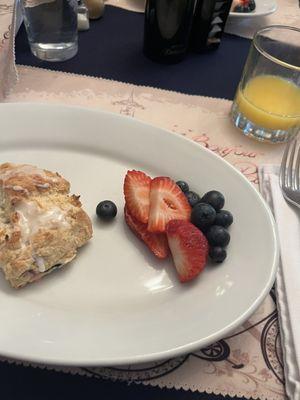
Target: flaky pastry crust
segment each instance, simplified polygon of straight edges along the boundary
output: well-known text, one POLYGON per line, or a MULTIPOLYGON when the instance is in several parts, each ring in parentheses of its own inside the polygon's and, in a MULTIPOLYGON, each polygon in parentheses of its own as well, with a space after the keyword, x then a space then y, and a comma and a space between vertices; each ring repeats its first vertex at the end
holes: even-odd
POLYGON ((83 209, 78 196, 70 195, 70 183, 58 174, 26 164, 17 164, 5 163, 0 166, 0 265, 6 278, 14 288, 24 287, 27 283, 36 281, 52 271, 70 262, 77 255, 77 249, 85 244, 92 236, 92 225, 90 219, 83 209))

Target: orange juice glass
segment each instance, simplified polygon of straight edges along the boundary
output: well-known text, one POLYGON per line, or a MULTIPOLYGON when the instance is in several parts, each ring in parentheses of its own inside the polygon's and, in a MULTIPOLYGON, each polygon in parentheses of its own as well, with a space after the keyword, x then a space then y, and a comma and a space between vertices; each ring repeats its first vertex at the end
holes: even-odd
POLYGON ((260 29, 255 35, 250 50, 231 110, 231 117, 234 124, 246 135, 262 141, 274 143, 280 143, 288 141, 300 132, 300 29, 292 27, 275 25, 260 29))

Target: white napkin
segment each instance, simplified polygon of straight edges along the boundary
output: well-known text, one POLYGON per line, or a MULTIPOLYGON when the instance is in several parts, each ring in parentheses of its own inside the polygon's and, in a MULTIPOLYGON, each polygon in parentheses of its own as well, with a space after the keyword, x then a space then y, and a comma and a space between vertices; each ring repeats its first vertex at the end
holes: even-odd
POLYGON ((277 304, 278 308, 283 354, 287 396, 293 400, 300 400, 300 210, 288 204, 282 195, 278 180, 279 166, 265 165, 260 168, 259 172, 261 192, 273 210, 277 224, 281 255, 281 261, 276 280, 277 304))

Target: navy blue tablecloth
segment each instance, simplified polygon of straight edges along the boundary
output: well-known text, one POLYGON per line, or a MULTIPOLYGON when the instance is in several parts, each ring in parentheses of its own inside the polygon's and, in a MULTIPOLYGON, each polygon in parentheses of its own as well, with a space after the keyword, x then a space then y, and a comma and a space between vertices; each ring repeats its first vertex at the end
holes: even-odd
MULTIPOLYGON (((143 30, 143 15, 108 6, 102 20, 92 22, 90 30, 79 34, 79 51, 77 56, 70 60, 62 63, 50 63, 40 61, 31 55, 28 44, 24 27, 22 26, 16 38, 16 60, 18 64, 27 65, 73 73, 95 76, 142 85, 146 85, 190 94, 201 95, 232 99, 250 46, 250 41, 245 39, 225 34, 219 50, 203 54, 188 54, 185 60, 175 65, 163 65, 155 63, 145 57, 142 52, 143 30)), ((155 400, 220 400, 229 398, 210 394, 171 389, 161 389, 148 386, 109 381, 97 378, 90 378, 35 368, 12 365, 5 362, 0 362, 0 372, 1 382, 0 395, 1 399, 43 400, 72 399, 155 400)))
MULTIPOLYGON (((110 400, 233 400, 228 396, 213 395, 205 393, 194 393, 190 391, 170 389, 162 389, 149 386, 122 383, 99 379, 72 375, 27 367, 8 365, 4 363, 0 363, 0 380, 1 384, 0 393, 0 398, 4 400, 110 400)), ((234 400, 246 400, 241 398, 235 397, 234 400)))
POLYGON ((59 63, 43 62, 31 55, 24 27, 21 28, 16 40, 16 63, 57 70, 100 77, 142 85, 151 86, 190 94, 201 95, 232 99, 239 81, 250 45, 250 40, 228 34, 224 34, 219 50, 211 51, 204 54, 195 54, 189 53, 182 62, 174 65, 164 65, 153 62, 144 56, 142 52, 143 38, 143 27, 144 19, 142 14, 135 13, 112 7, 107 7, 103 19, 92 22, 89 31, 79 33, 79 52, 73 59, 59 63))

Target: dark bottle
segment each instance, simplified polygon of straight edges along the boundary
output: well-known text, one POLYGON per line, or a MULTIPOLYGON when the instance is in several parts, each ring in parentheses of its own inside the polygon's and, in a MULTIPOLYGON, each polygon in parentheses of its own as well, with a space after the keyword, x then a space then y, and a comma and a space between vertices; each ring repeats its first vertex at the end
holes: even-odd
POLYGON ((177 62, 183 59, 189 44, 189 39, 195 6, 197 0, 147 0, 145 14, 144 37, 144 52, 146 56, 156 61, 167 63, 177 62))
POLYGON ((219 46, 226 21, 231 8, 232 0, 198 0, 196 7, 193 23, 191 37, 191 48, 196 51, 200 52, 204 50, 217 48, 219 46))

